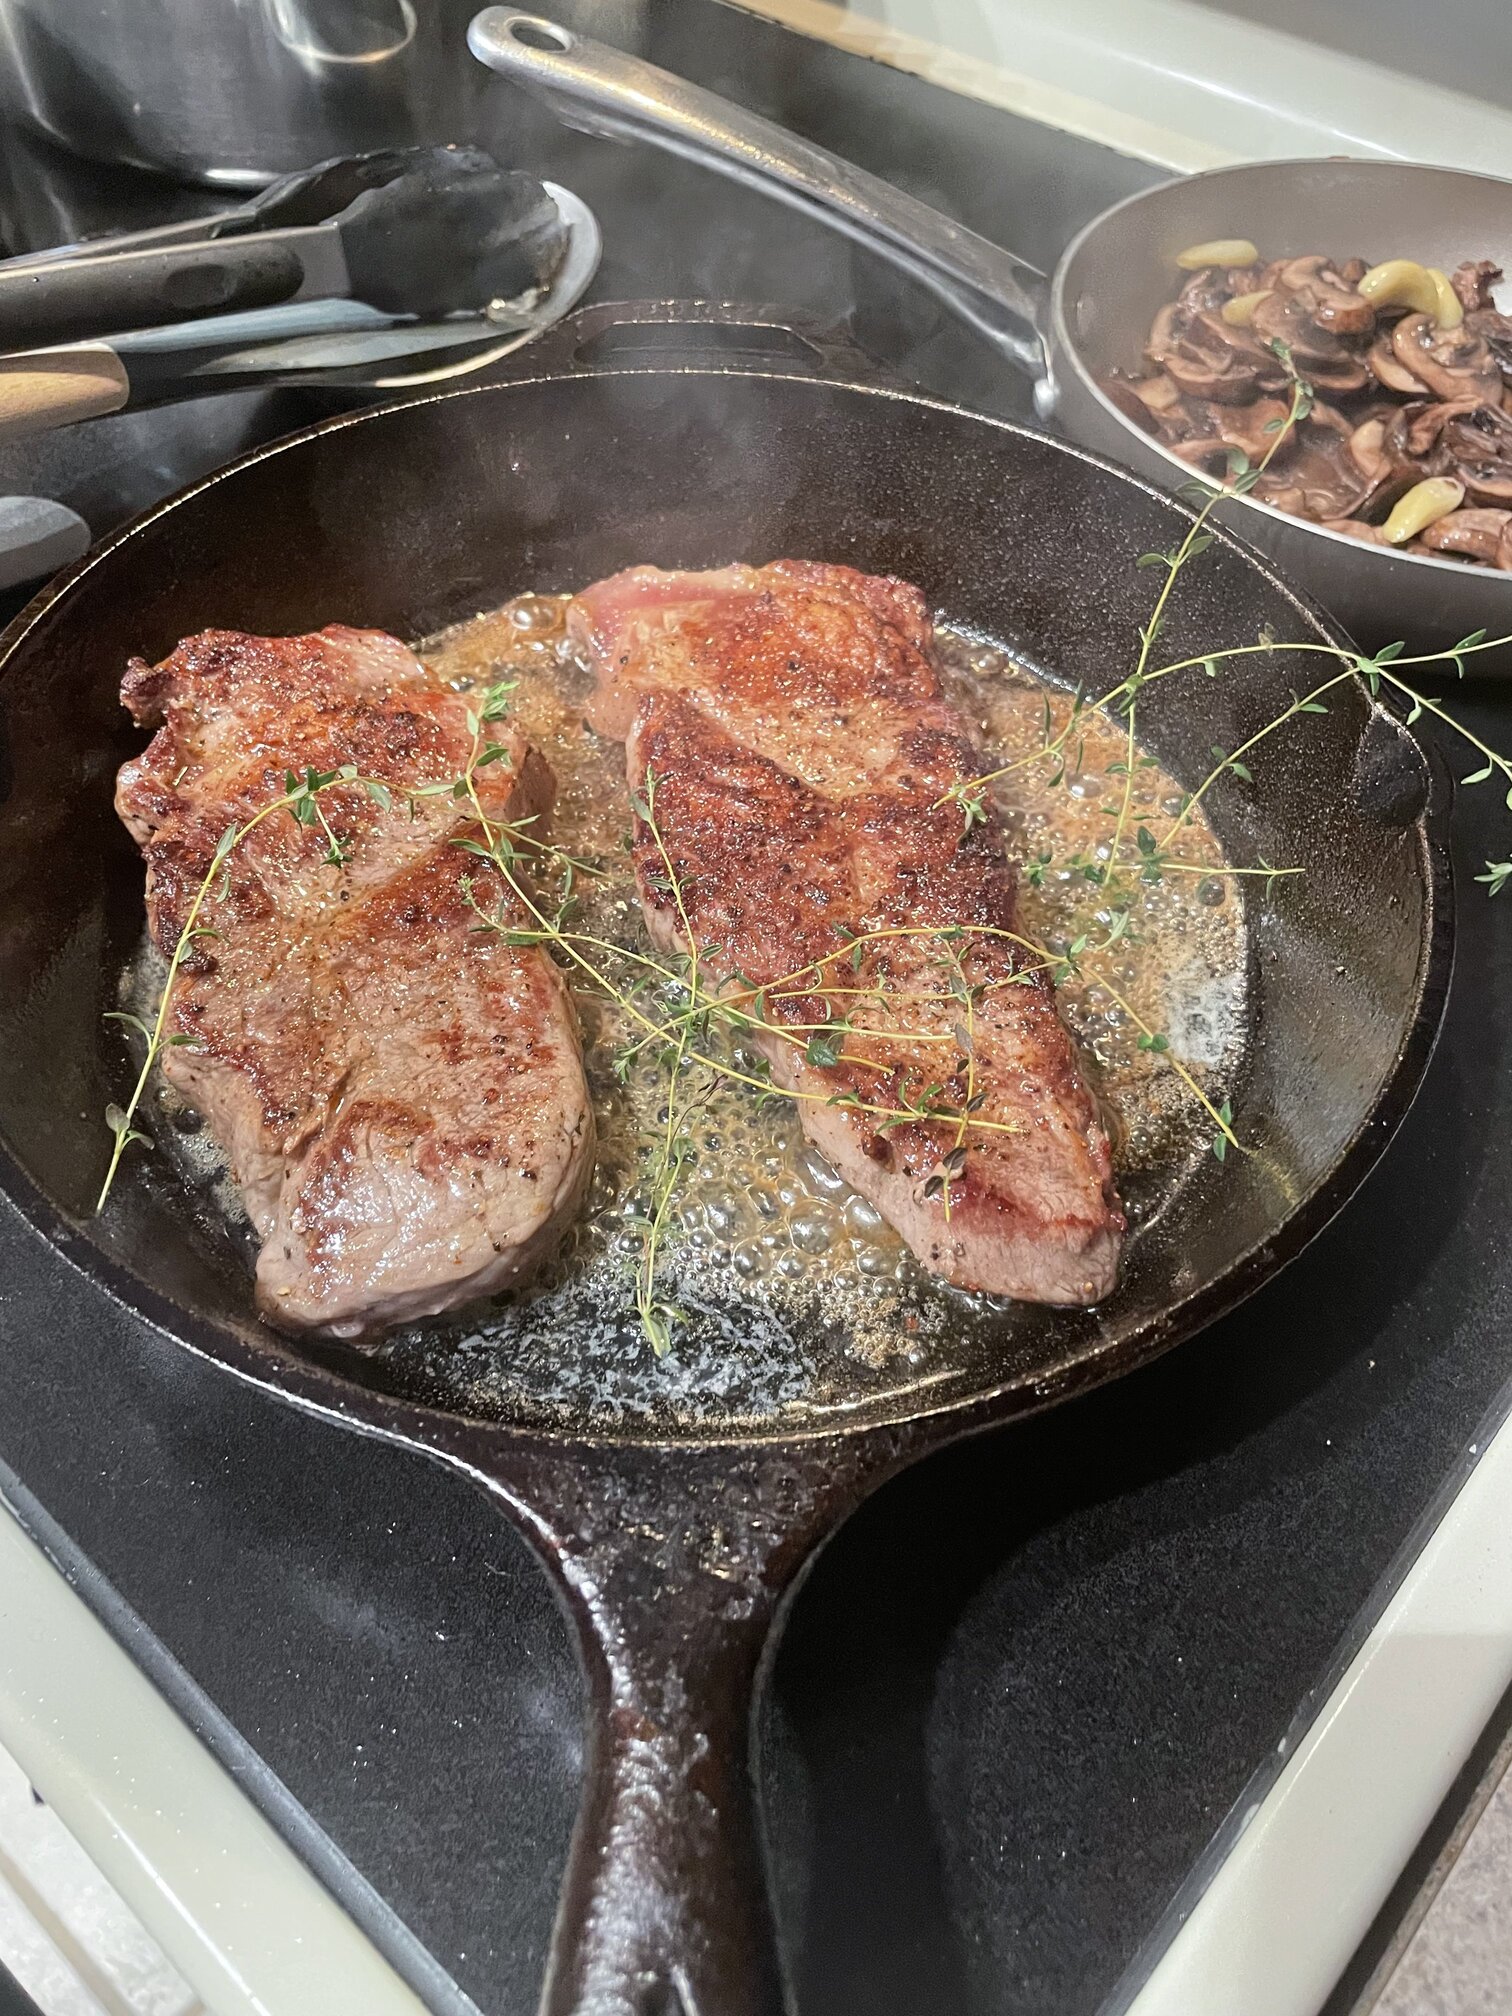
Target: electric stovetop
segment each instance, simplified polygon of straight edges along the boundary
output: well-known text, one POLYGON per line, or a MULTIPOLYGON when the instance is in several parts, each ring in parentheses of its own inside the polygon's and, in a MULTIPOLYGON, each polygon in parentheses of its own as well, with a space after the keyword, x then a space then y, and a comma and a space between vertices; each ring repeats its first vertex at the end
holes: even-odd
MULTIPOLYGON (((1468 879, 1497 842, 1498 797, 1471 793, 1462 809, 1459 955, 1445 1037, 1402 1136, 1339 1223, 1244 1309, 1151 1369, 1048 1416, 937 1457, 883 1490, 829 1548, 797 1604, 775 1673, 764 1731, 766 1800, 784 1938, 803 2016, 1092 2015, 1113 1998, 1172 1897, 1360 1628, 1381 1578, 1512 1372, 1512 1073, 1501 1006, 1512 996, 1512 899, 1493 903, 1468 879)), ((0 1456, 10 1497, 290 1838, 391 1951, 410 1933, 488 2016, 532 2010, 577 1797, 580 1687, 566 1628, 523 1543, 455 1477, 282 1408, 174 1347, 77 1280, 0 1204, 0 1456)), ((661 11, 649 50, 923 192, 1045 264, 1083 220, 1157 171, 699 0, 661 11)), ((904 374, 972 402, 1023 412, 1025 393, 973 342, 835 238, 683 163, 567 136, 510 97, 499 149, 579 189, 600 213, 608 248, 596 296, 789 300, 826 321, 855 308, 860 335, 904 374)), ((99 532, 201 469, 321 411, 309 395, 277 395, 107 421, 0 457, 2 487, 64 496, 99 532)), ((5 143, 6 220, 13 249, 203 206, 208 199, 122 172, 88 170, 11 136, 5 143)), ((1507 703, 1471 692, 1464 712, 1494 740, 1512 734, 1507 703)))

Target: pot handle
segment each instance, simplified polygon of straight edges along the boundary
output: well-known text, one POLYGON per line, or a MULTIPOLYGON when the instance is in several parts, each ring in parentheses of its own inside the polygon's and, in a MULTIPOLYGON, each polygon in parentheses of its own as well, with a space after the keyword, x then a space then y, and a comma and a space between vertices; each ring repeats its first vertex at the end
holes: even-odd
POLYGON ((1038 384, 1048 375, 1042 322, 1048 282, 1035 268, 897 188, 775 124, 658 67, 540 17, 491 6, 470 23, 468 45, 481 62, 544 101, 564 123, 592 135, 649 142, 773 196, 866 246, 933 293, 1038 384))

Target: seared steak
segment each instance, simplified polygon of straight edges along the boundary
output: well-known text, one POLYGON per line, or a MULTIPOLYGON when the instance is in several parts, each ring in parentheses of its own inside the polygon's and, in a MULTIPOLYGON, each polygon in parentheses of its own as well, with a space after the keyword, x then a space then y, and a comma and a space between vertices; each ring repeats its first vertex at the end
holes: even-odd
MULTIPOLYGON (((116 807, 146 856, 148 916, 153 942, 169 957, 222 834, 281 796, 287 773, 334 772, 349 764, 392 794, 386 806, 356 782, 331 785, 317 800, 347 860, 330 866, 326 833, 280 809, 237 847, 199 919, 217 935, 196 940, 173 995, 167 1031, 188 1041, 163 1051, 164 1075, 201 1112, 227 1153, 261 1243, 256 1289, 262 1313, 280 1326, 354 1336, 456 1306, 518 1280, 555 1244, 578 1204, 591 1168, 594 1136, 571 1000, 548 954, 480 929, 475 903, 492 913, 508 894, 493 868, 451 843, 477 828, 450 794, 408 800, 404 794, 463 774, 472 742, 466 696, 437 688, 405 647, 379 634, 334 627, 310 636, 270 639, 214 630, 186 640, 158 667, 132 662, 122 699, 137 721, 158 731, 144 753, 120 771, 116 807)), ((555 790, 550 768, 509 723, 489 726, 509 755, 476 772, 489 818, 516 822, 545 815, 555 790)))
POLYGON ((994 819, 970 827, 942 794, 988 767, 943 691, 929 655, 932 624, 916 588, 838 567, 789 561, 696 574, 635 568, 584 591, 568 620, 599 679, 589 718, 601 733, 626 740, 628 781, 638 802, 633 851, 641 900, 653 939, 664 949, 684 944, 683 913, 710 979, 727 994, 747 994, 766 1025, 757 1039, 778 1085, 798 1095, 802 1126, 845 1178, 895 1226, 929 1269, 966 1287, 1051 1303, 1093 1303, 1115 1279, 1124 1221, 1112 1186, 1108 1143, 1041 961, 1007 935, 1015 931, 1016 880, 994 819))

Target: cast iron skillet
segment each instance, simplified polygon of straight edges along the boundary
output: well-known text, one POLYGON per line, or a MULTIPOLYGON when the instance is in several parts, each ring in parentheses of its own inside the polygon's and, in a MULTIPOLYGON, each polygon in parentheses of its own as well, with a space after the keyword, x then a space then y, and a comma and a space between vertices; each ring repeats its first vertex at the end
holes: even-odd
MULTIPOLYGON (((750 1706, 785 1602, 817 1545, 880 1479, 948 1439, 1045 1407, 1146 1361, 1231 1306, 1306 1244, 1365 1176, 1415 1093, 1443 1011, 1452 939, 1444 796, 1408 735, 1357 687, 1213 805, 1229 848, 1307 869, 1268 899, 1251 893, 1250 1047, 1232 1099, 1252 1154, 1198 1160, 1132 1240, 1119 1289, 1095 1312, 977 1311, 947 1291, 945 1326, 877 1366, 850 1356, 844 1323, 820 1310, 785 1337, 753 1302, 734 1350, 689 1339, 658 1365, 625 1325, 606 1342, 567 1304, 542 1345, 452 1350, 425 1334, 376 1358, 294 1345, 256 1322, 244 1256, 160 1153, 133 1158, 103 1220, 89 1216, 107 1150, 101 1111, 131 1075, 125 1045, 100 1020, 142 929, 141 864, 110 807, 114 769, 137 742, 115 699, 122 666, 208 624, 290 633, 340 619, 418 637, 527 588, 562 589, 638 560, 689 566, 807 554, 907 576, 946 614, 1100 689, 1125 663, 1152 589, 1132 558, 1180 534, 1181 507, 1099 460, 1021 428, 876 386, 799 375, 823 361, 804 338, 767 325, 690 327, 665 310, 626 324, 595 310, 558 332, 556 372, 535 351, 528 378, 335 420, 251 455, 137 520, 38 597, 0 642, 5 797, 0 819, 0 1182, 74 1266, 176 1341, 300 1407, 425 1452, 468 1474, 524 1527, 578 1625, 592 1703, 585 1783, 542 2008, 646 2016, 769 2016, 784 2005, 754 1807, 750 1706)), ((1184 781, 1269 718, 1325 661, 1278 653, 1238 677, 1153 688, 1142 716, 1150 744, 1184 781)), ((1172 654, 1253 640, 1263 624, 1298 640, 1337 634, 1244 548, 1222 534, 1177 596, 1165 642, 1172 654)))

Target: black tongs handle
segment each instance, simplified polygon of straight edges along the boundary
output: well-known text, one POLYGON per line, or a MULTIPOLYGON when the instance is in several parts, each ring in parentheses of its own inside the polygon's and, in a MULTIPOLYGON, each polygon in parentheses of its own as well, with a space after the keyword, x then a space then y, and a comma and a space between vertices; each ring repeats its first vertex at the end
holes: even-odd
POLYGON ((13 272, 0 262, 0 351, 71 343, 118 332, 274 305, 296 296, 305 279, 304 267, 296 250, 271 234, 200 241, 137 251, 89 253, 52 262, 24 263, 13 272))

